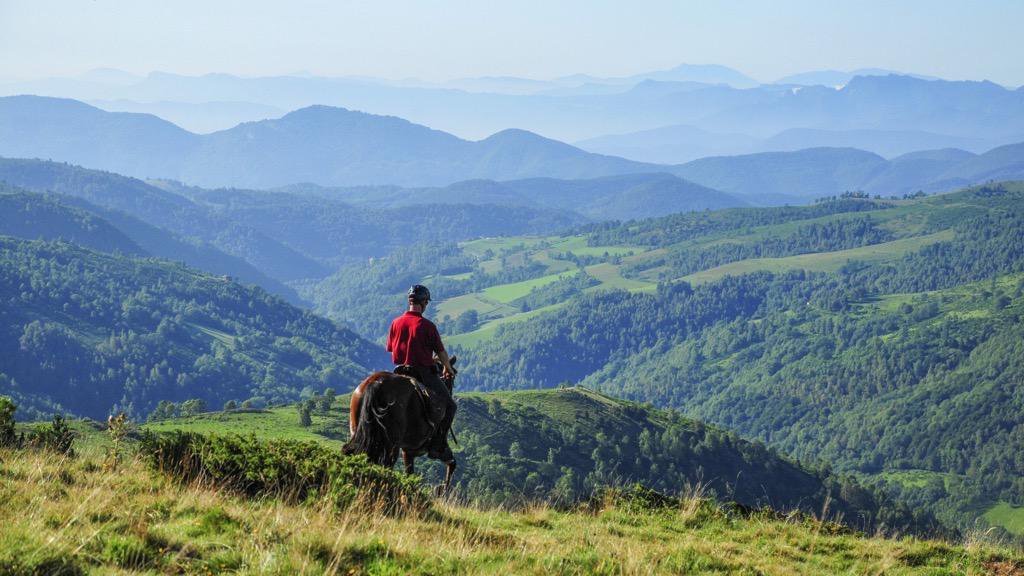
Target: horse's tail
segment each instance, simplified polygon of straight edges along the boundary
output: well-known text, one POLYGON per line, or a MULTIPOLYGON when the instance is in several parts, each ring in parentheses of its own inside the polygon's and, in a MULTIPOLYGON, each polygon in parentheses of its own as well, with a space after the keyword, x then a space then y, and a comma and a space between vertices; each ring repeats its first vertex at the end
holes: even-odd
POLYGON ((353 413, 352 418, 357 421, 354 433, 349 441, 342 448, 343 453, 348 454, 365 453, 371 462, 385 464, 391 451, 391 443, 384 422, 381 421, 390 406, 382 397, 381 393, 384 380, 379 377, 385 373, 376 373, 365 380, 357 389, 362 391, 361 402, 354 401, 351 407, 354 411, 358 407, 358 415, 353 413))
POLYGON ((351 396, 349 424, 350 438, 355 436, 358 425, 360 406, 361 408, 363 395, 366 389, 371 383, 382 379, 392 373, 385 371, 378 371, 373 373, 361 382, 354 390, 351 396))

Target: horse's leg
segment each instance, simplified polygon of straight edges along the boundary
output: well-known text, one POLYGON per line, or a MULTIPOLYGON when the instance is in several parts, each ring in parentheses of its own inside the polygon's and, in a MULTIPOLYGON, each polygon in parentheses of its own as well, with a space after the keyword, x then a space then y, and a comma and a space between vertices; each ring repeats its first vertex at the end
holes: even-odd
POLYGON ((389 469, 393 468, 398 456, 398 447, 393 447, 388 450, 384 466, 389 469))
POLYGON ((446 469, 445 478, 443 483, 441 487, 441 496, 447 495, 447 494, 451 487, 451 484, 457 464, 454 459, 446 463, 446 469))
POLYGON ((408 451, 403 449, 402 451, 403 459, 405 467, 405 472, 410 475, 414 474, 414 468, 415 456, 408 451))

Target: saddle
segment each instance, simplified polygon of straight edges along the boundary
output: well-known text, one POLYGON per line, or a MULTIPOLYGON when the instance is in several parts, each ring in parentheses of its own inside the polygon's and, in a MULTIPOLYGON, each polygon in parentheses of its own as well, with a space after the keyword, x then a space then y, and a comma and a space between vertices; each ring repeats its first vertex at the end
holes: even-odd
POLYGON ((430 417, 430 404, 432 400, 431 394, 429 390, 422 382, 417 368, 409 365, 397 365, 393 371, 395 374, 408 377, 416 392, 421 401, 421 404, 427 421, 436 427, 437 423, 433 422, 430 417))

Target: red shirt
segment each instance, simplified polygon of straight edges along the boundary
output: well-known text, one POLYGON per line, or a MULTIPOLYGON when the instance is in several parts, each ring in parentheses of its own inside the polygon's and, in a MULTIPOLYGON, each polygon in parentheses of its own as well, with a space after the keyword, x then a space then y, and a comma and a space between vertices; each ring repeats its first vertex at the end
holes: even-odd
POLYGON ((420 312, 408 311, 394 319, 390 328, 386 346, 386 350, 392 353, 393 362, 397 365, 404 364, 415 366, 434 366, 433 353, 445 352, 438 330, 433 322, 423 317, 420 312))

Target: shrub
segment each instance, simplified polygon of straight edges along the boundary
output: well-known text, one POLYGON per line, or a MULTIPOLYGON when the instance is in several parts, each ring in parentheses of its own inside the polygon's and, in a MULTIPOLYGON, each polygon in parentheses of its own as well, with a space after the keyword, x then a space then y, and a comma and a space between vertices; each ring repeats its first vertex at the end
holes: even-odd
POLYGON ((14 417, 17 407, 15 403, 9 398, 4 396, 0 396, 0 447, 7 446, 17 446, 21 443, 15 431, 15 421, 14 417))
POLYGON ((146 434, 141 441, 141 452, 154 467, 182 481, 201 479, 252 497, 272 496, 291 501, 308 501, 323 497, 340 509, 356 505, 372 506, 388 513, 426 510, 429 500, 418 479, 368 463, 364 456, 347 456, 317 443, 291 440, 259 440, 254 437, 206 435, 177 431, 162 435, 146 434))
POLYGON ((681 504, 681 499, 669 496, 639 484, 634 484, 623 487, 607 487, 597 491, 592 499, 591 506, 601 508, 616 507, 631 512, 649 512, 668 509, 679 508, 681 504))
POLYGON ((71 457, 75 455, 73 444, 74 444, 75 434, 67 424, 63 416, 55 415, 51 423, 37 428, 33 431, 29 439, 29 445, 35 448, 46 449, 71 457))

